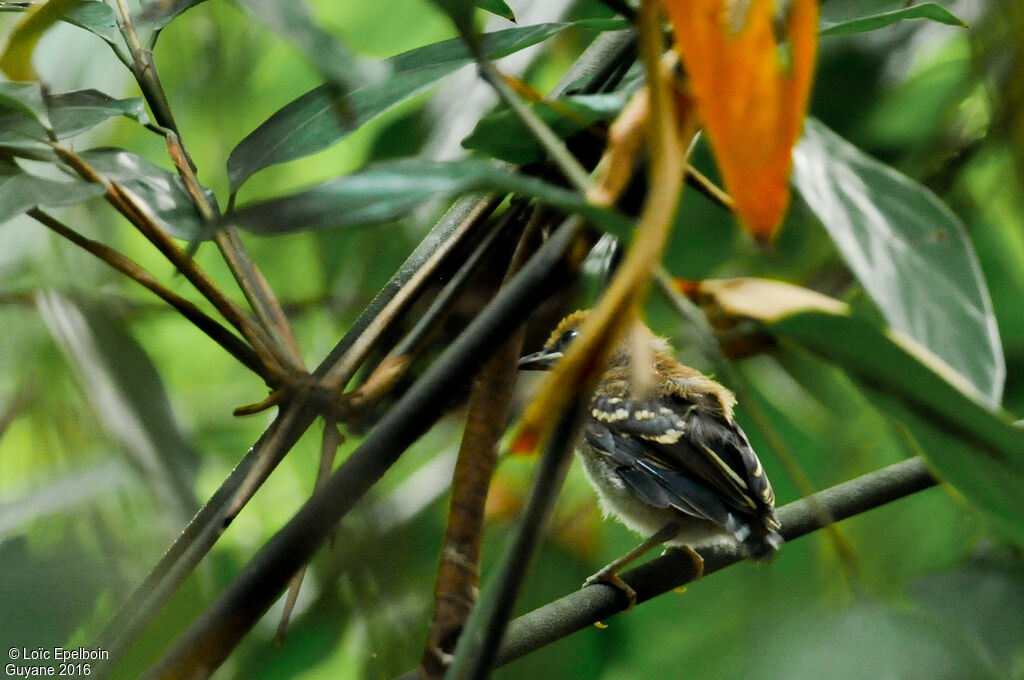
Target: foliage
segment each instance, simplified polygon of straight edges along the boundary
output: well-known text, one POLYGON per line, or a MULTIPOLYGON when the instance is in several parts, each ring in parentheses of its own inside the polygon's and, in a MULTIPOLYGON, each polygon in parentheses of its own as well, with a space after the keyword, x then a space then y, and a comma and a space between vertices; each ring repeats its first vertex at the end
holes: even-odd
MULTIPOLYGON (((476 372, 511 382, 516 343, 534 349, 563 311, 594 304, 619 247, 628 249, 587 356, 530 411, 531 426, 571 423, 562 413, 622 311, 641 301, 649 324, 674 339, 682 356, 737 391, 740 419, 776 488, 780 505, 917 455, 946 482, 784 546, 771 567, 739 564, 548 647, 494 672, 499 677, 671 678, 679 672, 710 677, 1024 677, 1024 436, 1018 423, 1024 408, 1024 259, 1021 53, 1016 41, 1024 16, 1014 4, 827 0, 814 32, 810 2, 791 2, 788 21, 762 0, 708 24, 687 11, 721 2, 663 2, 681 49, 681 65, 637 56, 633 4, 587 0, 542 19, 516 0, 399 0, 389 3, 42 0, 0 3, 5 41, 0 61, 0 398, 0 640, 18 648, 81 646, 109 650, 114 663, 93 665, 93 677, 136 678, 203 639, 217 678, 393 677, 420 664, 428 634, 455 452, 470 415, 500 433, 534 391, 525 384, 495 400, 467 396, 476 372), (287 579, 313 554, 282 645, 274 643, 287 579), (665 169, 685 162, 689 181, 674 214, 657 205, 680 186, 665 169), (452 129, 466 157, 435 156, 452 129), (691 149, 675 143, 699 129, 691 149)), ((575 591, 584 577, 634 546, 634 536, 599 517, 583 478, 572 469, 549 523, 528 527, 539 544, 515 611, 525 612, 575 591)), ((526 515, 544 518, 557 495, 528 501, 534 470, 547 465, 547 487, 559 487, 559 459, 504 456, 489 489, 481 551, 484 598, 468 630, 519 593, 503 557, 526 515)), ((646 33, 640 49, 661 50, 646 33)))

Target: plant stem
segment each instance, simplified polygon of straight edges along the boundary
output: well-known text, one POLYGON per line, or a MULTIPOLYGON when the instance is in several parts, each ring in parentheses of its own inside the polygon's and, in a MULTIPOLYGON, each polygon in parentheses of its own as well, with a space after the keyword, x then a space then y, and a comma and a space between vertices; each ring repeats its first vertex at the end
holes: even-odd
POLYGON ((255 352, 239 338, 188 300, 170 290, 156 279, 152 274, 119 252, 99 242, 86 238, 44 211, 34 207, 26 213, 62 237, 103 261, 110 266, 154 293, 170 305, 244 365, 267 381, 272 379, 255 352))
MULTIPOLYGON (((216 218, 216 211, 198 181, 194 164, 183 142, 149 49, 144 47, 132 21, 126 0, 116 0, 120 14, 119 27, 132 56, 132 71, 159 126, 167 130, 166 135, 169 155, 174 162, 198 212, 206 223, 216 218)), ((278 362, 293 372, 305 372, 296 343, 285 315, 278 301, 236 234, 218 232, 214 239, 227 265, 266 333, 267 348, 274 353, 278 362)))

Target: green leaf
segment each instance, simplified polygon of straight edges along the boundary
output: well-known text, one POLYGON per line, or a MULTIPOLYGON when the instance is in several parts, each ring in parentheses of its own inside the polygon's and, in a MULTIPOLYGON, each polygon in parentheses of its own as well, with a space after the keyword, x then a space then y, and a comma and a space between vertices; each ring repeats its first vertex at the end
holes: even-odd
POLYGON ((310 189, 289 196, 244 206, 228 216, 231 222, 253 233, 268 235, 386 222, 403 216, 429 198, 489 191, 529 195, 563 211, 580 214, 598 227, 627 237, 632 228, 631 220, 614 211, 590 205, 578 194, 496 166, 488 162, 470 159, 450 162, 405 159, 374 164, 356 173, 329 180, 310 189))
MULTIPOLYGON (((51 128, 58 139, 67 138, 88 130, 114 116, 126 116, 142 122, 146 122, 146 114, 141 99, 114 99, 96 90, 82 90, 47 96, 40 115, 31 99, 23 99, 20 108, 0 108, 0 147, 5 147, 20 155, 53 159, 47 127, 51 128), (46 122, 46 128, 40 120, 41 116, 46 122)), ((9 91, 22 84, 0 83, 0 92, 5 89, 9 91)), ((29 88, 24 92, 30 95, 33 84, 25 84, 29 88)), ((0 102, 7 103, 0 93, 0 102)))
POLYGON ((186 240, 201 239, 205 233, 202 222, 180 177, 129 151, 115 148, 101 148, 85 151, 80 154, 92 168, 104 177, 118 184, 132 195, 161 228, 174 237, 186 240))
MULTIPOLYGON (((230 155, 227 164, 232 194, 253 174, 267 167, 307 156, 328 148, 370 120, 428 88, 442 78, 473 61, 470 51, 460 39, 454 39, 405 52, 380 63, 379 68, 387 77, 339 95, 329 86, 323 85, 294 100, 278 111, 240 142, 230 155)), ((508 29, 482 36, 483 46, 491 58, 498 58, 536 44, 574 25, 569 23, 555 23, 508 29)), ((625 27, 619 22, 580 22, 576 24, 603 30, 613 30, 625 27)))
POLYGON ((794 150, 793 183, 829 233, 849 267, 877 305, 890 325, 922 344, 970 381, 991 407, 1000 403, 1005 375, 1005 362, 989 295, 977 258, 960 220, 927 188, 869 157, 814 119, 807 119, 803 137, 794 150))
POLYGON ((176 508, 187 517, 197 504, 192 489, 197 459, 196 451, 179 426, 172 412, 169 399, 159 374, 148 355, 120 320, 112 315, 100 304, 49 292, 38 296, 39 308, 48 328, 83 384, 86 398, 101 424, 122 447, 130 459, 163 498, 167 507, 176 508))
POLYGON ((25 114, 44 127, 43 137, 45 140, 45 128, 51 127, 47 108, 42 93, 40 85, 36 83, 0 82, 0 106, 25 114))
POLYGON ((124 116, 145 124, 148 120, 142 98, 115 99, 97 90, 88 89, 53 95, 47 99, 54 130, 59 138, 66 138, 88 130, 113 117, 124 116))
MULTIPOLYGON (((519 118, 506 108, 480 119, 471 134, 461 142, 464 148, 480 151, 494 158, 517 164, 526 164, 544 159, 547 153, 525 127, 519 118)), ((573 95, 556 101, 531 104, 531 109, 562 138, 570 136, 599 120, 613 120, 623 108, 629 93, 619 91, 611 93, 590 95, 573 95)))
POLYGON ((63 182, 46 179, 26 174, 19 174, 3 180, 0 184, 0 224, 34 207, 41 206, 62 206, 74 204, 102 194, 104 190, 101 185, 82 181, 63 182))
POLYGON ((819 312, 799 312, 766 325, 770 333, 795 342, 838 365, 874 394, 874 402, 881 410, 905 426, 919 441, 924 453, 944 480, 952 484, 1008 534, 1024 546, 1024 429, 1013 426, 1008 415, 990 410, 955 385, 956 375, 943 368, 917 348, 859 319, 819 312))
POLYGON ((164 0, 159 2, 152 2, 144 11, 139 18, 139 22, 155 30, 162 29, 183 13, 207 0, 164 0))
POLYGON ((502 0, 475 0, 475 5, 479 8, 496 15, 514 22, 515 16, 511 8, 502 0))
POLYGON ((63 20, 71 24, 84 29, 96 35, 112 46, 119 44, 120 36, 116 23, 116 19, 112 8, 100 0, 92 0, 85 2, 69 11, 63 16, 63 20))
POLYGON ((967 27, 966 23, 942 6, 932 1, 920 4, 872 14, 865 14, 855 18, 841 19, 830 14, 828 4, 822 8, 820 36, 836 36, 871 31, 886 27, 902 20, 925 19, 952 26, 967 27))
POLYGON ((38 78, 31 64, 32 55, 41 36, 55 23, 86 0, 48 0, 26 11, 23 18, 9 35, 4 51, 0 56, 0 68, 11 80, 20 81, 37 80, 38 78))

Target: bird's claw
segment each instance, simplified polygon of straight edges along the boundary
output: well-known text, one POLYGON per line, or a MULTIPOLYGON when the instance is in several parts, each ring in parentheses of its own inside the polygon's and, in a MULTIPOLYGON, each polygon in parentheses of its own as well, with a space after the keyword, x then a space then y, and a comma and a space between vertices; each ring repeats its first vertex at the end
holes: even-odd
POLYGON ((629 605, 622 611, 627 612, 633 609, 637 603, 637 595, 635 590, 624 581, 613 570, 602 569, 586 579, 583 585, 584 588, 596 584, 606 584, 618 589, 627 599, 629 605))

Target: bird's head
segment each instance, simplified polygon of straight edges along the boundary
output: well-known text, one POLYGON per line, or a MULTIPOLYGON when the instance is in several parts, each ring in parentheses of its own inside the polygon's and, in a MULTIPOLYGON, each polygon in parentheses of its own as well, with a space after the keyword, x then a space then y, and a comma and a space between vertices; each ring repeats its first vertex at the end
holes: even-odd
POLYGON ((553 331, 540 351, 524 356, 519 360, 518 365, 522 370, 550 370, 564 355, 567 348, 579 334, 579 330, 587 316, 589 310, 579 310, 564 318, 553 331))

